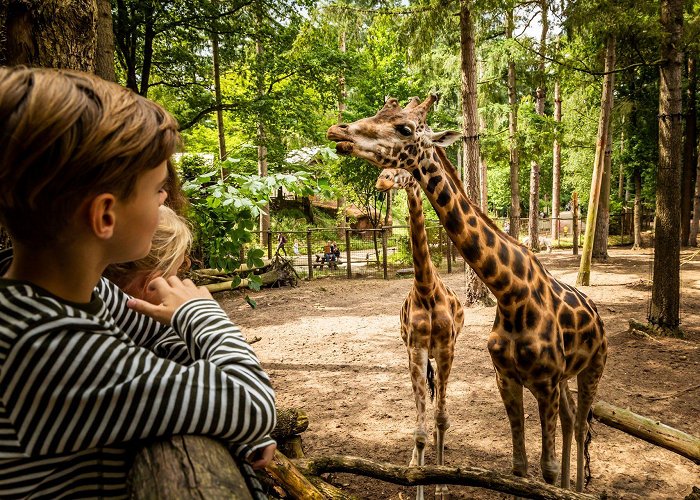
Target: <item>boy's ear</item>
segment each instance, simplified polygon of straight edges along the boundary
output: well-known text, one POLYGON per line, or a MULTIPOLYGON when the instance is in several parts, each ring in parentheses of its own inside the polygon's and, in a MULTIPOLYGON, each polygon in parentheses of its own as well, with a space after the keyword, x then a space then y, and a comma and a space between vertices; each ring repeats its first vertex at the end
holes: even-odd
POLYGON ((111 193, 103 193, 94 197, 88 205, 88 214, 90 227, 96 237, 103 239, 108 239, 113 236, 116 219, 116 215, 114 210, 116 199, 111 193))

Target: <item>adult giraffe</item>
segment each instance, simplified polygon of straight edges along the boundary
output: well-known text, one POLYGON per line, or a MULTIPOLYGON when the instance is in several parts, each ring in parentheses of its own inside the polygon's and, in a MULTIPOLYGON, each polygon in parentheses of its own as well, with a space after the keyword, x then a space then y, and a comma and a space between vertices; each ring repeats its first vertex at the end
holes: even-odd
MULTIPOLYGON (((431 259, 425 225, 420 186, 407 171, 399 169, 385 169, 380 174, 375 185, 378 191, 387 191, 393 188, 404 189, 407 194, 414 275, 413 285, 404 302, 400 313, 401 335, 408 351, 410 374, 417 412, 416 429, 414 433, 414 448, 410 465, 424 466, 424 450, 427 439, 426 424, 426 380, 431 390, 431 397, 436 392, 437 399, 434 412, 435 428, 436 464, 444 465, 444 435, 450 425, 446 402, 446 390, 454 355, 455 343, 464 323, 464 310, 459 298, 441 279, 431 259), (428 358, 436 359, 437 383, 433 385, 433 372, 428 358)), ((447 485, 436 485, 436 498, 447 498, 448 490, 447 485)), ((424 499, 423 486, 417 486, 416 500, 424 499)))
POLYGON ((432 95, 422 101, 414 97, 404 109, 396 99, 389 99, 376 115, 348 124, 339 124, 328 128, 328 138, 336 142, 339 153, 363 158, 381 168, 401 168, 409 171, 420 184, 437 213, 447 233, 469 266, 473 268, 497 299, 496 317, 488 343, 488 349, 495 367, 497 383, 511 426, 513 445, 513 471, 516 476, 527 476, 527 462, 524 433, 523 386, 529 389, 537 400, 542 432, 541 470, 545 481, 553 485, 560 471, 556 460, 555 439, 558 414, 562 423, 563 445, 561 472, 561 487, 569 488, 570 448, 574 428, 577 445, 577 492, 583 489, 584 454, 588 457, 586 436, 590 411, 605 364, 607 344, 602 321, 592 301, 576 289, 558 281, 547 272, 533 253, 500 230, 466 195, 456 172, 442 149, 460 138, 460 133, 448 131, 434 133, 426 123, 426 115, 437 98, 432 95), (576 376, 578 386, 577 410, 566 381, 576 376))

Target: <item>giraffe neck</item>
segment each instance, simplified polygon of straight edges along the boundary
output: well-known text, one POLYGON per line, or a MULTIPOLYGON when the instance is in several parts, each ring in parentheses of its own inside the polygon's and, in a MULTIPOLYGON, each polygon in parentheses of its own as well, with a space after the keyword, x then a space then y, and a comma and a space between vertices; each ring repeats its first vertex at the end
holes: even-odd
POLYGON ((500 303, 527 297, 532 277, 531 256, 526 248, 498 229, 493 223, 466 195, 454 168, 441 148, 435 147, 420 155, 418 164, 410 170, 423 189, 428 199, 436 211, 445 230, 466 262, 476 273, 500 303))
POLYGON ((421 188, 416 182, 404 188, 407 194, 409 213, 410 234, 412 247, 412 255, 414 271, 414 280, 415 286, 419 289, 425 287, 426 293, 430 293, 434 280, 434 269, 429 250, 427 235, 425 228, 425 221, 421 196, 421 188))

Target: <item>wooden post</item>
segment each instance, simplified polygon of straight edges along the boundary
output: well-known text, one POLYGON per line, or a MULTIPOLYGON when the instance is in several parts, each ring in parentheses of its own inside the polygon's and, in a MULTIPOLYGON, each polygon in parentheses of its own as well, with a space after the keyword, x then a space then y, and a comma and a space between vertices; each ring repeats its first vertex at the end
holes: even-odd
POLYGON ((572 192, 572 224, 573 246, 573 255, 578 255, 578 244, 579 240, 578 227, 578 196, 576 192, 572 192))
POLYGON ((175 436, 146 445, 137 453, 128 477, 129 498, 136 500, 146 500, 156 498, 176 498, 184 500, 192 500, 206 498, 232 498, 248 500, 252 498, 244 479, 228 450, 219 442, 203 436, 184 435, 175 436))
POLYGON ((383 276, 386 281, 388 278, 388 257, 387 253, 388 247, 386 227, 384 225, 381 229, 382 237, 383 264, 383 276))
POLYGON ((347 268, 347 277, 352 279, 352 273, 351 266, 352 262, 351 257, 351 246, 350 233, 351 229, 347 227, 345 229, 346 252, 347 268))
POLYGON ((272 234, 271 230, 267 230, 267 243, 268 259, 272 259, 272 234))
POLYGON ((312 246, 311 241, 311 230, 307 228, 307 252, 308 274, 308 280, 311 280, 313 276, 312 246))

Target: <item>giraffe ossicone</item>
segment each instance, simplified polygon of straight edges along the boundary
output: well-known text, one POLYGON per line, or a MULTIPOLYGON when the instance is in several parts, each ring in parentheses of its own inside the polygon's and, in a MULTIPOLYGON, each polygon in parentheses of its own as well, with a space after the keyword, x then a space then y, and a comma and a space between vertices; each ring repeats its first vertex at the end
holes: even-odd
POLYGON ((577 289, 559 281, 548 272, 532 252, 498 228, 466 194, 458 174, 443 149, 462 136, 456 132, 433 132, 425 120, 436 97, 431 95, 418 104, 414 99, 403 109, 396 99, 389 99, 376 115, 347 124, 338 124, 329 128, 327 136, 338 144, 337 152, 365 159, 380 168, 400 168, 410 173, 423 190, 456 248, 497 299, 496 315, 487 346, 496 371, 497 383, 510 423, 513 442, 513 472, 522 477, 528 473, 524 434, 523 387, 527 388, 537 399, 542 433, 541 469, 545 482, 554 483, 560 474, 562 487, 569 487, 570 449, 574 433, 577 444, 577 465, 576 490, 582 492, 584 477, 584 457, 587 453, 588 419, 607 356, 607 342, 602 321, 592 301, 577 289), (558 415, 562 424, 563 446, 561 470, 556 460, 555 441, 558 415), (576 378, 578 388, 577 403, 569 390, 568 380, 576 378))

